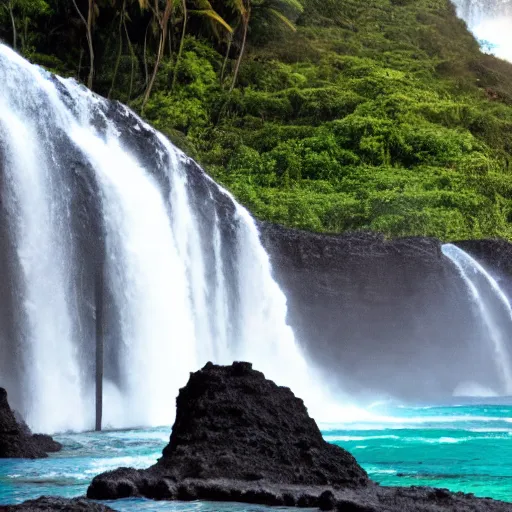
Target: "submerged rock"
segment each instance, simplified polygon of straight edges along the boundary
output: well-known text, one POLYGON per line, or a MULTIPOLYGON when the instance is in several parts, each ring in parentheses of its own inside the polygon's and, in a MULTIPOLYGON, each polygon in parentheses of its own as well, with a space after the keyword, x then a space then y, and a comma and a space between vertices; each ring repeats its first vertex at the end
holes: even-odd
POLYGON ((59 451, 63 445, 53 440, 49 435, 37 434, 33 435, 24 421, 20 418, 17 419, 15 413, 11 409, 8 402, 6 389, 0 387, 0 458, 42 458, 47 457, 47 453, 59 451))
POLYGON ((181 389, 177 401, 177 414, 170 440, 157 464, 145 470, 122 468, 96 476, 89 487, 87 497, 95 499, 115 499, 139 496, 161 500, 192 500, 233 501, 278 506, 318 507, 322 510, 337 510, 345 512, 397 512, 490 511, 495 512, 512 511, 512 504, 436 489, 415 487, 407 488, 382 487, 370 481, 366 473, 348 452, 324 441, 314 420, 310 418, 302 401, 294 396, 290 389, 278 386, 253 369, 250 363, 237 363, 224 367, 209 363, 201 370, 192 374, 187 385, 181 389))
POLYGON ((18 505, 0 506, 0 512, 45 512, 49 511, 84 512, 108 512, 113 511, 113 509, 101 504, 80 498, 70 499, 55 497, 46 497, 44 496, 34 500, 30 500, 18 505))

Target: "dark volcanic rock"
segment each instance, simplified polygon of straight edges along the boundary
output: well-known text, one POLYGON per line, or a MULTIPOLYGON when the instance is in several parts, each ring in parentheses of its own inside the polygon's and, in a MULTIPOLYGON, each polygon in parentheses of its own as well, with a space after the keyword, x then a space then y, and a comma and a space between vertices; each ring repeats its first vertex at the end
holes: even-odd
POLYGON ((102 499, 123 497, 140 494, 145 496, 187 499, 215 499, 248 501, 257 503, 284 504, 285 494, 289 492, 288 501, 295 503, 301 498, 294 486, 309 487, 324 486, 320 493, 316 487, 311 494, 318 497, 326 488, 356 488, 368 484, 367 474, 347 451, 324 441, 316 424, 309 416, 301 399, 295 397, 290 389, 278 386, 253 369, 250 363, 235 363, 231 366, 223 367, 209 363, 200 371, 192 374, 186 387, 181 389, 177 401, 177 414, 170 441, 157 464, 145 472, 125 468, 96 477, 89 488, 88 497, 102 499))
POLYGON ((456 245, 460 247, 474 258, 488 271, 496 278, 499 284, 509 298, 512 298, 512 243, 504 240, 496 239, 491 239, 487 240, 470 240, 457 242, 456 245))
POLYGON ((44 497, 44 496, 34 500, 30 500, 18 505, 0 506, 0 512, 48 512, 52 511, 79 512, 109 512, 114 510, 107 506, 87 500, 79 498, 69 499, 54 497, 44 497))
POLYGON ((274 483, 312 485, 328 485, 337 487, 365 485, 368 479, 366 474, 348 452, 324 441, 315 421, 309 417, 302 400, 295 397, 289 388, 281 387, 266 379, 262 373, 254 370, 250 363, 235 363, 227 368, 209 363, 200 371, 192 374, 186 387, 180 390, 177 400, 177 414, 169 444, 163 451, 159 464, 177 481, 187 478, 210 479, 226 478, 243 481, 255 481, 262 480, 274 483))
POLYGON ((62 444, 54 440, 51 436, 44 434, 32 434, 32 441, 40 448, 47 453, 52 453, 59 452, 62 448, 62 444))
POLYGON ((4 388, 0 388, 0 458, 42 458, 47 457, 47 453, 59 451, 62 447, 59 443, 53 440, 50 436, 40 434, 32 435, 29 428, 21 419, 17 421, 15 414, 10 407, 7 398, 7 393, 4 388))
POLYGON ((202 370, 191 375, 189 382, 180 392, 177 402, 177 415, 170 441, 157 464, 146 470, 122 468, 95 477, 86 493, 90 499, 115 499, 140 496, 161 500, 189 500, 233 501, 278 506, 312 507, 343 512, 499 512, 512 511, 512 505, 439 489, 414 487, 408 488, 381 487, 368 480, 367 475, 348 452, 324 441, 316 424, 308 415, 303 403, 287 388, 279 387, 254 370, 249 363, 235 363, 231 366, 221 367, 208 363, 202 370))
POLYGON ((485 512, 512 512, 512 503, 506 503, 486 498, 476 498, 471 494, 466 494, 459 492, 453 493, 446 489, 413 486, 411 487, 381 487, 377 492, 377 504, 372 504, 373 508, 337 508, 343 512, 351 510, 363 512, 485 512))
MULTIPOLYGON (((432 401, 447 398, 471 374, 471 380, 493 389, 500 389, 502 384, 496 371, 494 359, 481 340, 486 335, 481 320, 457 268, 441 251, 441 241, 432 238, 418 237, 388 240, 376 233, 347 233, 340 235, 321 235, 260 222, 261 241, 271 257, 275 278, 287 296, 289 322, 312 361, 329 373, 330 378, 338 380, 342 389, 359 400, 390 396, 401 400, 432 401)), ((478 247, 477 243, 457 244, 478 257, 485 255, 491 269, 512 270, 511 243, 495 241, 478 247)))

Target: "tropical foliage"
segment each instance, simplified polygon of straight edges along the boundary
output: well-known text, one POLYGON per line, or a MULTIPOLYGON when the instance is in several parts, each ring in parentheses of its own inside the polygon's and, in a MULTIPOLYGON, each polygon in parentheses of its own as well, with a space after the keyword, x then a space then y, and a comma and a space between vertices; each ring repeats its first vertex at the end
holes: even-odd
POLYGON ((316 231, 379 230, 390 236, 431 235, 447 240, 489 236, 512 238, 512 185, 510 166, 512 139, 512 65, 481 53, 478 45, 447 0, 150 0, 5 0, 0 11, 0 36, 35 61, 62 74, 78 77, 100 93, 128 103, 197 160, 259 218, 316 231))

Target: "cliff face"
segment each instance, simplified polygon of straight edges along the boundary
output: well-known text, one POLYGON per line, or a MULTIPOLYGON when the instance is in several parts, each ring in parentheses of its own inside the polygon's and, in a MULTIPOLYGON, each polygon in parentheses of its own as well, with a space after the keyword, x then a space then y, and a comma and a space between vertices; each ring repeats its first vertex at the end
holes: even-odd
MULTIPOLYGON (((300 341, 310 356, 350 393, 371 398, 387 396, 413 400, 426 400, 449 397, 460 384, 470 379, 492 388, 497 385, 493 360, 483 339, 482 326, 465 284, 454 264, 441 253, 441 242, 435 239, 417 237, 387 241, 377 234, 346 234, 338 236, 325 236, 261 223, 262 241, 270 255, 276 279, 288 297, 288 319, 300 341)), ((512 245, 499 241, 482 241, 457 244, 501 278, 505 290, 512 270, 512 245)))

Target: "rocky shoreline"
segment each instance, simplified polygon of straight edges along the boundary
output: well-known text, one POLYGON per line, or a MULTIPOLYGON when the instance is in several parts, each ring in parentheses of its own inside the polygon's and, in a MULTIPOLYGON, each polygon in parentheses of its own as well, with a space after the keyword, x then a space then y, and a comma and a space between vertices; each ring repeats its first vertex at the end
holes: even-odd
POLYGON ((323 510, 336 510, 348 512, 435 512, 452 511, 493 512, 512 511, 512 504, 427 487, 382 487, 370 480, 365 472, 348 452, 324 441, 316 424, 309 416, 303 402, 287 388, 278 386, 253 369, 250 363, 237 363, 224 367, 208 364, 201 370, 192 374, 187 385, 181 389, 177 401, 177 416, 170 440, 157 464, 145 470, 122 468, 96 476, 89 487, 87 498, 105 500, 133 497, 144 497, 159 500, 202 500, 249 503, 276 506, 317 507, 323 510))
POLYGON ((51 497, 43 496, 37 499, 25 501, 24 503, 17 505, 0 506, 0 512, 48 512, 52 511, 71 512, 114 512, 114 509, 99 503, 83 498, 77 498, 69 499, 57 497, 51 497))
MULTIPOLYGON (((169 442, 157 463, 144 471, 125 467, 96 476, 88 488, 87 497, 71 499, 44 497, 17 505, 0 506, 0 512, 45 512, 49 511, 108 512, 113 509, 93 500, 112 500, 141 497, 158 500, 237 502, 270 506, 284 506, 350 512, 512 512, 512 504, 462 493, 426 487, 383 487, 372 481, 353 456, 345 450, 324 440, 316 423, 309 415, 303 401, 295 396, 289 388, 278 386, 252 367, 250 363, 236 362, 229 366, 219 366, 209 363, 202 369, 191 374, 188 384, 181 389, 177 401, 177 414, 169 442)), ((6 391, 0 387, 0 454, 5 457, 43 457, 61 447, 48 436, 33 435, 22 421, 16 419, 8 404, 6 391)))

